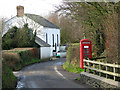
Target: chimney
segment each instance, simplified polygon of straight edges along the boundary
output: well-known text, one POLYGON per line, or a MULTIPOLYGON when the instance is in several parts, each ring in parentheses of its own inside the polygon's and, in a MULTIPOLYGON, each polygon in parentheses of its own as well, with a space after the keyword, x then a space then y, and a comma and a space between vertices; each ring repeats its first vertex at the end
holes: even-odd
POLYGON ((22 6, 17 6, 17 15, 18 17, 22 17, 24 14, 24 7, 22 6))

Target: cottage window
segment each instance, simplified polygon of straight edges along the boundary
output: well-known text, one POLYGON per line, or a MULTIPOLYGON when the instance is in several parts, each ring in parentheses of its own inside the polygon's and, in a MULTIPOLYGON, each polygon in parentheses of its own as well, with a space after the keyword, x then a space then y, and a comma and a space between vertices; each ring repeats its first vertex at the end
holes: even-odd
POLYGON ((59 46, 58 34, 57 35, 57 46, 59 46))
POLYGON ((53 44, 53 48, 54 46, 54 34, 52 34, 53 44))
POLYGON ((46 43, 48 43, 48 37, 46 32, 46 43))

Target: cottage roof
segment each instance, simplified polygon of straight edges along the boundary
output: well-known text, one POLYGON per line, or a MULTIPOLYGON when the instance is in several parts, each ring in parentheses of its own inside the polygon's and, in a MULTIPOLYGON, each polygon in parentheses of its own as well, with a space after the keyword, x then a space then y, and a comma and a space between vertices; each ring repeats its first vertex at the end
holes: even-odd
POLYGON ((50 47, 50 45, 48 44, 37 36, 36 35, 35 42, 42 47, 50 47))
POLYGON ((41 25, 45 27, 53 28, 60 29, 60 28, 49 21, 42 17, 38 15, 32 14, 24 14, 24 15, 33 20, 41 25))

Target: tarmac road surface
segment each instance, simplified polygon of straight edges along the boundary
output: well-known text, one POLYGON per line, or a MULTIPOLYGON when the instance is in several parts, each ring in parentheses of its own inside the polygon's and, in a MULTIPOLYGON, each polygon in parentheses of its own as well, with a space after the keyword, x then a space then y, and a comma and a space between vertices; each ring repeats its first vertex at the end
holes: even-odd
POLYGON ((59 58, 61 59, 52 60, 54 61, 43 62, 35 64, 28 66, 27 66, 20 71, 16 72, 13 73, 19 78, 19 80, 17 86, 17 88, 88 88, 90 89, 91 87, 85 84, 82 84, 75 82, 75 79, 79 77, 79 74, 75 73, 68 72, 64 70, 63 70, 61 65, 65 62, 65 58, 59 58))

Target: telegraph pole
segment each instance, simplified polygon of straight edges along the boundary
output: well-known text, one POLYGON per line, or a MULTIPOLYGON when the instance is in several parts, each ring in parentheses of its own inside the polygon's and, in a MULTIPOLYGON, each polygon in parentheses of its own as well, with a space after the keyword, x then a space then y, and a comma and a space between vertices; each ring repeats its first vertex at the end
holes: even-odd
POLYGON ((0 27, 0 90, 2 89, 2 38, 3 26, 3 20, 2 18, 2 23, 0 23, 1 24, 0 27))
MULTIPOLYGON (((120 1, 117 3, 119 4, 118 9, 118 63, 120 66, 120 1)), ((119 72, 120 74, 120 71, 119 72)))

